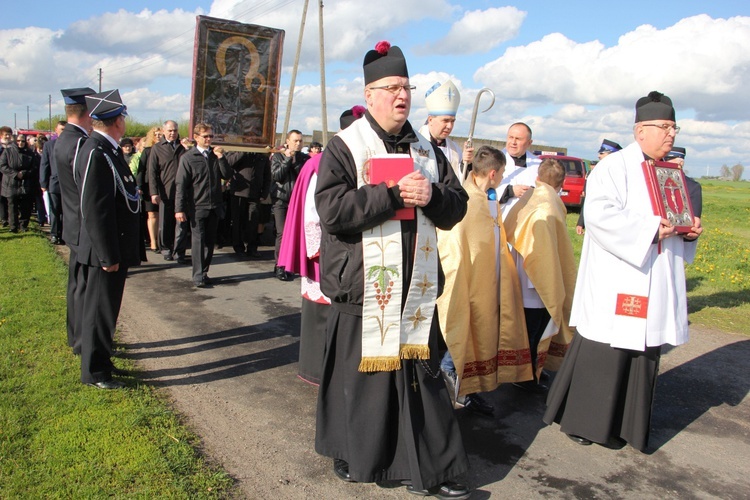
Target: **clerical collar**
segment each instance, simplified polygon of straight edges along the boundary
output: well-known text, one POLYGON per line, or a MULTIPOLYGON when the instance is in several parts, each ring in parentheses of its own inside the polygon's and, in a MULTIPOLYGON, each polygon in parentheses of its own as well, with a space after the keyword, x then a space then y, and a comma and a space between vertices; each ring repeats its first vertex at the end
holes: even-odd
POLYGON ((407 145, 419 141, 409 121, 407 120, 398 134, 388 134, 377 122, 367 110, 365 116, 371 127, 376 133, 381 140, 383 140, 389 153, 399 149, 398 146, 403 144, 407 145))
POLYGON ((444 147, 446 143, 446 141, 444 138, 443 140, 437 139, 431 136, 430 137, 431 141, 435 146, 440 147, 444 147))
POLYGON ((525 152, 524 154, 519 157, 510 156, 514 159, 515 166, 525 168, 527 163, 527 156, 525 152))

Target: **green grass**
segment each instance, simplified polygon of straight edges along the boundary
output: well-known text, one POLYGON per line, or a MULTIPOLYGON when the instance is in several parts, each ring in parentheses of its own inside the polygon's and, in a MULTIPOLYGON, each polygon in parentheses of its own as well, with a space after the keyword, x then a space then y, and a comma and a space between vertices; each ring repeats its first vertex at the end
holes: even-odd
MULTIPOLYGON (((737 333, 750 336, 750 182, 701 181, 703 192, 703 204, 702 223, 705 231, 699 240, 696 257, 693 263, 686 268, 689 314, 691 324, 732 333, 737 333)), ((579 259, 582 237, 576 235, 574 230, 578 217, 578 213, 568 213, 567 223, 576 254, 579 259)))
MULTIPOLYGON (((0 498, 101 498, 110 496, 148 498, 221 498, 232 496, 233 482, 225 472, 208 464, 197 451, 199 439, 187 429, 155 390, 130 379, 128 390, 104 391, 80 384, 80 362, 66 345, 65 312, 65 287, 68 269, 39 233, 11 234, 3 228, 0 232, 0 383, 0 498)), ((118 361, 122 368, 132 368, 118 361)))

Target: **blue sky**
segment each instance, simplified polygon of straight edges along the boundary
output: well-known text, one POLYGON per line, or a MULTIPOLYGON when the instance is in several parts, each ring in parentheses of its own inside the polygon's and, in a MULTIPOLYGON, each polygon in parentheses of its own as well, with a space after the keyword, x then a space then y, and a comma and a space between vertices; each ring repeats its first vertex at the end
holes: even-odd
MULTIPOLYGON (((434 83, 451 77, 461 90, 462 98, 455 134, 466 135, 474 97, 481 87, 491 87, 498 97, 495 107, 478 119, 475 136, 502 140, 509 124, 522 119, 533 127, 535 143, 568 147, 570 154, 591 158, 603 138, 630 143, 634 101, 651 90, 659 90, 673 97, 682 131, 676 142, 688 148, 688 169, 693 175, 718 173, 719 166, 741 162, 750 168, 750 16, 749 1, 664 1, 654 2, 532 1, 504 3, 481 1, 330 0, 325 7, 328 126, 334 128, 341 110, 362 102, 361 59, 377 40, 387 39, 405 50, 415 91, 411 119, 419 124, 425 117, 423 93, 434 83)), ((195 14, 203 14, 286 29, 278 127, 282 128, 303 0, 130 1, 118 9, 109 2, 55 2, 40 0, 30 9, 4 9, 0 24, 0 123, 26 127, 26 106, 32 121, 48 115, 48 96, 52 94, 54 114, 62 111, 58 88, 83 85, 97 86, 97 68, 103 68, 104 88, 119 87, 133 116, 143 121, 171 118, 183 119, 188 116, 195 14)), ((310 3, 292 114, 292 126, 308 132, 322 128, 317 47, 317 2, 310 3)))

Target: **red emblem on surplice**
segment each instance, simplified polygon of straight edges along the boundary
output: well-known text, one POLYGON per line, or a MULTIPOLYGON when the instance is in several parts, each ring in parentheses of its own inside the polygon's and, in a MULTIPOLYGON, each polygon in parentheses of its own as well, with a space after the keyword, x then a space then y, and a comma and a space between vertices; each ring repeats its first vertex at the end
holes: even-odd
POLYGON ((648 301, 648 297, 623 294, 618 294, 617 297, 616 309, 615 314, 619 315, 643 318, 647 318, 648 301))

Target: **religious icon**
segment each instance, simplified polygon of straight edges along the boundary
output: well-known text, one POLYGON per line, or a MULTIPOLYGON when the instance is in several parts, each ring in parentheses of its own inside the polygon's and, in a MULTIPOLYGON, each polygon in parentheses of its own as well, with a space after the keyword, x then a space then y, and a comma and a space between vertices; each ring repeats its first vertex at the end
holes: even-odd
POLYGON ((650 160, 643 162, 642 166, 648 188, 654 214, 670 221, 678 233, 682 234, 689 233, 694 221, 693 211, 683 171, 673 163, 650 160))
POLYGON ((215 136, 214 145, 262 147, 270 146, 274 143, 277 112, 281 61, 284 31, 276 29, 202 16, 198 16, 194 54, 194 74, 191 107, 191 131, 194 123, 205 122, 212 126, 215 136))

